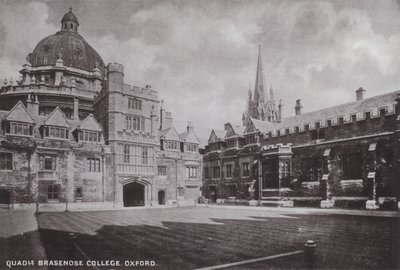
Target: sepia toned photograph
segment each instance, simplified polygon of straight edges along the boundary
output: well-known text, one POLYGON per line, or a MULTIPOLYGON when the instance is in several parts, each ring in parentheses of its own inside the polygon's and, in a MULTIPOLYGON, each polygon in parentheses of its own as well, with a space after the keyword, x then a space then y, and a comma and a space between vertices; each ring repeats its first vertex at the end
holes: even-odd
POLYGON ((147 269, 174 270, 311 269, 400 269, 400 0, 51 0, 0 0, 0 270, 114 270, 147 269))

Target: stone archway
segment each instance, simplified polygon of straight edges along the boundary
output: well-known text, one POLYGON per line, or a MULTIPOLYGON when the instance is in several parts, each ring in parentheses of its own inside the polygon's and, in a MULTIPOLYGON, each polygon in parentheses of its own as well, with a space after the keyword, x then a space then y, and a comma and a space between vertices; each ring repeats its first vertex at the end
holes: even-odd
POLYGON ((142 184, 137 182, 133 182, 123 186, 123 201, 124 207, 140 206, 144 206, 145 204, 145 186, 142 184))
POLYGON ((121 193, 119 194, 123 195, 120 197, 124 207, 128 207, 141 206, 150 205, 153 197, 152 192, 152 184, 145 179, 137 178, 128 178, 130 179, 125 179, 120 182, 122 186, 121 193))

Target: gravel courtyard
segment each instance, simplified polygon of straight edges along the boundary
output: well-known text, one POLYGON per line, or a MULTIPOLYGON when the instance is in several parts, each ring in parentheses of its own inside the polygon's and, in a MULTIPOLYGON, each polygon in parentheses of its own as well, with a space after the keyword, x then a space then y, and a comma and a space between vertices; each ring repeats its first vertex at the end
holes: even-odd
MULTIPOLYGON (((315 211, 304 209, 286 209, 282 208, 248 209, 194 207, 190 208, 141 209, 113 211, 54 213, 41 213, 38 217, 41 238, 48 259, 65 259, 71 256, 68 233, 73 232, 77 235, 76 243, 82 251, 73 254, 81 259, 100 260, 155 260, 157 269, 191 269, 222 264, 289 252, 302 249, 306 240, 313 239, 317 244, 317 268, 340 268, 377 269, 398 268, 400 264, 399 260, 400 240, 400 219, 397 214, 386 216, 370 214, 363 215, 362 212, 336 211, 315 211)), ((249 269, 260 268, 305 268, 303 258, 298 256, 291 259, 263 264, 249 265, 249 269)))

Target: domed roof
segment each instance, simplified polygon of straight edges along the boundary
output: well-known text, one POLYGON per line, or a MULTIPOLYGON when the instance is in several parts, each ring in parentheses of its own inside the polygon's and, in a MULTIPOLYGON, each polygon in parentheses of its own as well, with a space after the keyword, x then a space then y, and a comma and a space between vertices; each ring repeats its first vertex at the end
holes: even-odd
POLYGON ((62 23, 68 21, 72 21, 78 24, 79 26, 79 23, 77 17, 73 14, 72 9, 71 7, 68 12, 64 15, 61 21, 62 23))
POLYGON ((39 42, 29 57, 33 67, 55 65, 58 58, 62 58, 64 66, 82 69, 88 71, 93 71, 96 67, 100 69, 102 75, 104 75, 104 62, 100 56, 84 39, 78 32, 76 27, 64 27, 64 21, 73 22, 78 24, 78 20, 71 10, 65 14, 62 20, 62 30, 53 35, 47 37, 39 42))

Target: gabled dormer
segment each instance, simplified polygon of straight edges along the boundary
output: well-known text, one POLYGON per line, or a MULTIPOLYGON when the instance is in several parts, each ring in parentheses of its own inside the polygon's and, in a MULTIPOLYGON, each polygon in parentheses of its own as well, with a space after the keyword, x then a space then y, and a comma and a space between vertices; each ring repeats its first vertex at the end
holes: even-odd
POLYGON ((171 150, 180 151, 180 145, 181 141, 179 135, 174 127, 173 126, 169 128, 161 131, 160 138, 160 144, 161 150, 171 150))
POLYGON ((81 122, 78 126, 78 138, 79 142, 91 142, 96 143, 101 141, 101 137, 102 129, 101 125, 100 125, 92 114, 88 116, 83 120, 81 122))
POLYGON ((180 134, 181 141, 183 142, 183 151, 186 152, 198 152, 198 150, 199 140, 194 131, 194 129, 189 121, 187 128, 187 131, 183 133, 180 134))
POLYGON ((34 119, 32 117, 27 110, 23 103, 20 100, 10 111, 5 117, 5 126, 6 134, 21 136, 33 136, 33 127, 35 123, 34 119))
POLYGON ((44 124, 44 138, 55 139, 68 139, 69 137, 69 132, 70 126, 64 114, 58 106, 57 108, 53 110, 53 111, 45 121, 44 124))
MULTIPOLYGON (((243 133, 245 128, 246 127, 237 125, 233 125, 230 123, 226 123, 224 128, 226 132, 225 141, 226 139, 226 147, 227 149, 232 148, 237 148, 241 146, 241 142, 243 139, 243 133)), ((251 122, 250 119, 247 123, 251 122)))
POLYGON ((244 136, 246 141, 246 145, 249 145, 256 144, 260 143, 263 134, 268 134, 268 132, 273 131, 275 127, 274 123, 272 123, 252 118, 250 118, 248 122, 244 131, 244 136))
POLYGON ((211 132, 211 133, 208 140, 208 145, 207 150, 210 151, 214 151, 223 150, 224 148, 226 131, 222 130, 213 129, 211 132))

